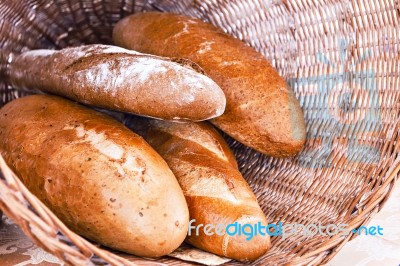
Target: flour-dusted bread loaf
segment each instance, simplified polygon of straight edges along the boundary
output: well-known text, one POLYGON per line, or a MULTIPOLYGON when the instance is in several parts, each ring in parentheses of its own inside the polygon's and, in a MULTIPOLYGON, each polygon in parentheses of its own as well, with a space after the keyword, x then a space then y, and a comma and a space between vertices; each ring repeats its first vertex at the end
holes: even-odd
MULTIPOLYGON (((178 180, 188 203, 190 219, 197 220, 190 223, 189 228, 190 235, 186 238, 188 242, 201 249, 223 256, 242 261, 253 261, 265 253, 270 247, 270 236, 264 232, 264 236, 257 234, 251 238, 247 235, 235 236, 230 236, 226 233, 219 236, 215 230, 210 230, 214 235, 206 235, 203 227, 209 224, 215 227, 219 224, 229 225, 236 222, 242 226, 246 224, 253 226, 259 223, 263 226, 267 226, 267 219, 258 204, 255 196, 237 168, 236 160, 225 141, 211 125, 205 122, 197 123, 174 123, 166 121, 153 120, 128 116, 125 122, 128 126, 144 137, 148 142, 166 161, 178 180), (199 226, 200 224, 204 225, 198 229, 199 235, 193 226, 199 226)), ((249 228, 245 229, 250 233, 249 228)))
POLYGON ((225 113, 221 116, 212 120, 212 123, 239 141, 259 151, 272 156, 288 156, 296 154, 302 147, 305 141, 305 124, 301 108, 292 91, 283 79, 264 57, 246 44, 224 33, 212 25, 199 20, 180 15, 165 13, 148 12, 136 14, 125 18, 116 24, 113 34, 114 43, 120 46, 142 52, 165 56, 186 58, 200 65, 211 78, 221 87, 225 94, 227 102, 225 113))
POLYGON ((226 99, 222 91, 214 81, 202 74, 203 72, 194 64, 186 60, 177 59, 175 60, 144 54, 114 46, 100 45, 88 45, 60 50, 35 50, 26 52, 16 57, 10 65, 9 78, 14 87, 28 89, 40 89, 47 92, 67 97, 82 103, 109 109, 169 120, 191 120, 196 121, 208 119, 221 115, 225 108, 226 99))
POLYGON ((0 152, 7 163, 32 193, 45 203, 65 224, 78 233, 103 245, 140 256, 156 257, 168 254, 182 243, 187 233, 188 223, 188 210, 183 193, 176 179, 166 163, 141 137, 110 117, 56 96, 35 95, 14 100, 3 107, 0 111, 0 152))

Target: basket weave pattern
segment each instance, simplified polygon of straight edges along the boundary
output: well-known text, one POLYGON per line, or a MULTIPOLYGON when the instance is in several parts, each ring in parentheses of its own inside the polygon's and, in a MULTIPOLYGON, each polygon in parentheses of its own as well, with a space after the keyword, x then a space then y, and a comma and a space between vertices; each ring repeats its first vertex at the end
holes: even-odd
MULTIPOLYGON (((278 159, 264 156, 227 137, 237 157, 240 169, 257 196, 263 210, 271 223, 333 224, 346 223, 350 230, 368 222, 372 215, 381 208, 391 192, 400 169, 399 148, 400 92, 399 82, 400 4, 391 0, 343 1, 310 1, 300 0, 278 1, 246 0, 150 0, 146 1, 96 0, 52 0, 48 1, 30 0, 23 1, 3 0, 0 4, 0 106, 24 93, 13 89, 7 83, 7 66, 20 51, 41 48, 57 49, 87 43, 111 43, 112 26, 123 17, 139 11, 154 10, 185 14, 208 21, 241 39, 265 55, 294 89, 303 109, 307 125, 307 142, 300 154, 294 158, 278 159)), ((104 250, 88 242, 70 231, 40 202, 27 190, 1 159, 0 166, 4 175, 0 180, 0 208, 9 216, 39 245, 69 263, 76 265, 106 262, 116 265, 138 265, 156 262, 104 250)), ((273 248, 253 265, 315 265, 327 263, 345 243, 356 235, 351 234, 347 236, 307 236, 296 234, 285 239, 278 237, 272 237, 273 248)), ((156 263, 172 265, 187 265, 173 258, 160 258, 156 263)))

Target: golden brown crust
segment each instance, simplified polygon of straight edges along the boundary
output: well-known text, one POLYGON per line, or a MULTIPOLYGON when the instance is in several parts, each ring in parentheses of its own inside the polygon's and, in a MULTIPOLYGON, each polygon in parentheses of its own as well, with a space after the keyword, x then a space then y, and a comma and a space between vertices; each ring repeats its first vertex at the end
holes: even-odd
POLYGON ((194 19, 179 15, 164 13, 149 12, 129 16, 118 22, 114 29, 113 40, 119 46, 144 52, 163 56, 187 58, 199 64, 206 72, 222 89, 226 95, 227 103, 225 113, 221 116, 212 120, 215 125, 239 141, 259 151, 272 156, 288 156, 298 153, 305 141, 305 126, 302 111, 292 91, 276 71, 263 56, 239 40, 224 33, 210 24, 194 19))
POLYGON ((139 136, 135 134, 118 122, 105 115, 55 96, 36 95, 18 99, 7 104, 0 111, 0 152, 8 164, 21 179, 26 186, 72 229, 86 237, 113 248, 142 256, 163 256, 179 246, 186 236, 188 220, 188 211, 184 196, 174 176, 163 159, 139 136))
POLYGON ((35 50, 26 52, 16 57, 10 65, 10 80, 15 88, 38 89, 66 97, 90 105, 147 116, 170 120, 191 120, 196 121, 208 119, 221 115, 224 111, 226 99, 223 93, 216 83, 202 74, 198 67, 188 60, 170 59, 143 54, 118 47, 106 45, 88 45, 79 47, 67 48, 59 51, 49 50, 35 50))
MULTIPOLYGON (((255 196, 247 183, 238 170, 234 157, 227 144, 213 127, 205 122, 197 123, 174 123, 163 121, 129 117, 125 123, 144 137, 149 143, 166 161, 177 178, 186 198, 189 208, 190 219, 197 219, 192 225, 211 224, 215 226, 219 224, 228 224, 237 222, 241 224, 255 224, 259 222, 264 226, 268 225, 265 216, 258 204, 255 196)), ((243 261, 253 261, 265 253, 270 248, 270 240, 268 235, 264 236, 259 235, 248 241, 242 236, 216 236, 218 235, 208 236, 200 229, 199 236, 195 236, 195 230, 191 230, 192 234, 188 236, 187 241, 197 247, 216 254, 243 261)))

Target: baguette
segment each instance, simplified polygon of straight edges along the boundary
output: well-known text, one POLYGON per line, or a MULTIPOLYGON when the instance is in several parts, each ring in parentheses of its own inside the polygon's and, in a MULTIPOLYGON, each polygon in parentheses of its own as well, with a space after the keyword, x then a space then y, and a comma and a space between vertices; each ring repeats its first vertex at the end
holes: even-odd
POLYGON ((22 89, 40 89, 46 92, 63 96, 82 103, 118 111, 134 113, 140 115, 169 120, 191 120, 196 121, 208 119, 221 115, 224 111, 226 99, 223 93, 216 83, 202 74, 202 70, 192 63, 186 60, 174 60, 143 54, 117 47, 104 45, 89 45, 73 48, 67 48, 59 51, 51 50, 35 50, 26 52, 16 57, 10 66, 9 77, 11 83, 14 87, 22 89))
POLYGON ((258 204, 254 194, 238 170, 235 158, 225 141, 212 126, 205 122, 197 123, 174 123, 163 121, 128 117, 124 123, 144 137, 148 142, 166 161, 178 180, 188 203, 190 219, 189 234, 187 238, 187 242, 201 249, 223 256, 242 261, 253 261, 265 253, 270 247, 270 239, 268 233, 264 236, 257 235, 246 241, 247 236, 230 236, 225 233, 224 235, 215 233, 209 237, 200 227, 197 234, 193 226, 200 226, 224 224, 226 226, 236 222, 242 226, 246 224, 254 225, 259 223, 267 227, 266 217, 258 204))
POLYGON ((246 44, 224 33, 212 25, 199 20, 180 15, 164 13, 150 12, 136 14, 125 18, 118 22, 114 28, 113 39, 116 45, 142 52, 171 57, 181 57, 186 58, 200 65, 206 72, 221 88, 225 94, 227 102, 225 113, 221 116, 213 119, 212 123, 240 142, 270 156, 280 157, 293 155, 299 152, 305 141, 305 124, 301 108, 292 91, 283 79, 264 57, 246 44))
POLYGON ((186 237, 188 225, 188 208, 183 194, 176 179, 166 163, 143 139, 118 122, 105 115, 56 96, 36 95, 13 100, 0 110, 0 152, 7 163, 31 192, 47 205, 66 225, 76 232, 103 245, 140 256, 156 257, 168 254, 180 245, 186 237))

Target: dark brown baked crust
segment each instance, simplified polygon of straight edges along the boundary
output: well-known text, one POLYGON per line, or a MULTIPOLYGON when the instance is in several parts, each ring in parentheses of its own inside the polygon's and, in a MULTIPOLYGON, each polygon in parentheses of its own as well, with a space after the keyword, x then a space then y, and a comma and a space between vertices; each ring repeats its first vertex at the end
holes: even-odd
POLYGON ((113 39, 116 45, 142 52, 171 57, 181 57, 189 59, 200 65, 206 72, 222 89, 226 95, 227 103, 225 113, 221 116, 212 120, 212 123, 239 141, 259 151, 272 156, 288 156, 298 153, 305 141, 305 124, 301 108, 292 91, 278 73, 262 55, 244 43, 224 33, 212 25, 199 20, 180 15, 165 13, 149 12, 136 14, 125 18, 116 24, 113 34, 113 39))

